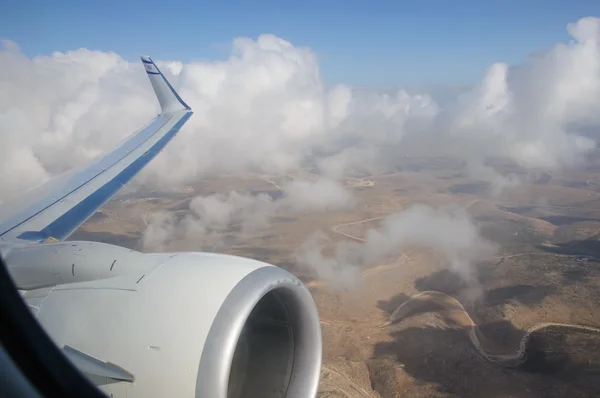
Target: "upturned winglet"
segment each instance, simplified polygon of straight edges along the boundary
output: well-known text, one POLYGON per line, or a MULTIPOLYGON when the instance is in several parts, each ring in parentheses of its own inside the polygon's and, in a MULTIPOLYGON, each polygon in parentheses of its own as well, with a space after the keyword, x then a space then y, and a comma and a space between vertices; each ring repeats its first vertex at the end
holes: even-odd
POLYGON ((186 104, 164 76, 149 56, 141 56, 141 60, 144 66, 160 104, 163 113, 176 112, 176 111, 191 110, 191 108, 186 104))

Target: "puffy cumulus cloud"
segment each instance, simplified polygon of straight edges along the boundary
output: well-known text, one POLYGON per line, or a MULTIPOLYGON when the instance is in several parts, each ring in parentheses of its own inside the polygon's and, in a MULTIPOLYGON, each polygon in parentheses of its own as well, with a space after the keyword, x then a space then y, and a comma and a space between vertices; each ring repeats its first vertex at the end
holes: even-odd
POLYGON ((576 165, 583 160, 583 155, 595 146, 595 139, 574 133, 584 127, 588 131, 596 131, 600 125, 600 42, 600 19, 588 17, 568 25, 567 30, 574 40, 568 44, 558 44, 549 50, 531 55, 524 64, 511 67, 501 63, 492 65, 487 71, 483 79, 474 89, 460 97, 452 118, 451 137, 460 137, 460 142, 467 145, 463 148, 467 153, 479 150, 479 156, 500 155, 509 157, 523 167, 551 170, 576 165))
POLYGON ((0 182, 3 187, 0 200, 5 199, 15 193, 44 181, 50 177, 84 162, 110 149, 121 139, 137 129, 155 114, 156 107, 154 99, 149 99, 142 67, 130 64, 114 53, 107 53, 82 49, 64 54, 56 53, 49 57, 38 57, 30 59, 21 54, 15 44, 4 40, 4 47, 0 54, 0 62, 3 72, 0 78, 0 128, 2 132, 0 150, 0 182))
POLYGON ((150 215, 141 242, 143 248, 148 251, 171 251, 174 243, 179 248, 198 250, 219 250, 235 244, 238 240, 248 238, 268 226, 271 219, 274 215, 274 209, 271 198, 267 195, 252 196, 231 191, 226 195, 214 195, 206 197, 196 197, 190 201, 190 211, 182 215, 174 212, 159 212, 150 215))
MULTIPOLYGON (((263 230, 277 213, 332 210, 354 205, 354 198, 332 180, 350 174, 380 173, 394 170, 403 155, 453 156, 465 161, 467 171, 475 178, 490 181, 496 192, 519 183, 518 179, 500 174, 487 160, 506 157, 526 169, 552 170, 578 165, 586 152, 595 147, 594 135, 600 126, 600 18, 584 18, 566 27, 573 40, 532 55, 520 65, 492 64, 479 83, 440 106, 431 95, 402 89, 385 92, 352 89, 346 85, 324 88, 315 53, 272 35, 235 39, 230 57, 222 61, 182 63, 174 60, 156 62, 195 113, 174 141, 137 177, 136 182, 162 188, 197 181, 207 173, 253 170, 276 174, 304 168, 323 175, 313 182, 296 181, 283 186, 281 199, 235 192, 191 200, 188 214, 164 213, 153 215, 142 241, 147 250, 168 250, 173 242, 200 249, 218 249, 263 230)), ((0 201, 103 153, 153 117, 160 110, 140 62, 129 63, 117 54, 84 49, 31 58, 24 56, 16 44, 5 40, 0 55, 0 142, 0 201)), ((450 265, 470 279, 472 264, 492 251, 465 214, 417 207, 389 217, 379 228, 367 232, 364 243, 345 242, 335 245, 332 255, 325 255, 326 236, 314 235, 297 252, 297 262, 313 270, 317 276, 347 286, 358 281, 361 267, 413 246, 431 246, 445 253, 450 265)))
POLYGON ((446 208, 434 208, 422 205, 416 205, 404 211, 393 214, 385 218, 379 227, 368 230, 362 242, 340 241, 333 246, 333 255, 325 255, 324 252, 329 241, 325 234, 317 232, 308 238, 298 249, 295 254, 298 264, 313 272, 316 277, 327 281, 337 288, 350 289, 361 281, 360 270, 392 256, 397 256, 407 249, 416 247, 436 249, 445 256, 449 268, 460 273, 466 281, 476 287, 475 266, 477 262, 490 258, 496 251, 495 245, 481 237, 478 229, 466 211, 446 208))
MULTIPOLYGON (((320 78, 317 59, 309 49, 295 47, 286 41, 271 35, 263 35, 254 40, 244 38, 234 40, 231 57, 225 61, 181 63, 176 61, 156 61, 195 113, 180 134, 137 180, 148 184, 167 186, 196 180, 208 171, 237 171, 252 168, 275 174, 296 169, 312 160, 321 147, 335 155, 348 146, 357 145, 371 150, 374 143, 390 140, 398 142, 403 133, 403 126, 413 113, 419 114, 428 103, 401 90, 395 95, 362 95, 343 85, 325 91, 320 78)), ((100 154, 139 127, 157 111, 157 105, 141 66, 124 60, 116 54, 83 49, 30 59, 21 54, 14 44, 5 44, 0 59, 5 69, 0 81, 2 92, 0 102, 1 128, 10 134, 2 148, 7 154, 27 153, 34 164, 29 166, 30 175, 23 177, 37 182, 100 154)), ((2 182, 7 184, 6 193, 21 189, 5 175, 2 182)), ((17 161, 5 160, 4 170, 15 171, 17 161)), ((335 168, 337 174, 357 160, 347 161, 335 168)))
POLYGON ((352 289, 354 287, 358 286, 361 281, 361 270, 364 265, 364 246, 355 242, 345 241, 339 242, 334 246, 333 253, 329 256, 325 254, 325 249, 332 242, 323 231, 316 231, 305 240, 295 252, 295 260, 297 264, 305 269, 309 270, 316 279, 326 281, 333 287, 340 290, 352 289))
POLYGON ((365 253, 368 260, 379 259, 409 246, 424 247, 433 247, 444 253, 452 268, 468 276, 471 270, 470 266, 476 261, 486 258, 494 252, 495 247, 480 236, 477 228, 466 211, 431 207, 422 205, 416 205, 406 210, 392 215, 384 219, 380 228, 367 231, 365 239, 365 253))
POLYGON ((162 212, 157 212, 150 215, 146 229, 142 238, 142 243, 144 247, 151 247, 158 251, 162 251, 166 250, 166 242, 178 238, 179 232, 182 229, 176 228, 176 221, 174 213, 162 212))
POLYGON ((338 87, 336 96, 339 102, 334 106, 339 107, 344 104, 344 118, 341 111, 337 112, 335 128, 320 136, 312 145, 313 151, 319 157, 314 162, 320 172, 335 179, 346 174, 371 174, 388 172, 394 170, 404 145, 404 139, 407 134, 417 134, 425 128, 431 128, 439 111, 437 104, 427 95, 418 94, 412 95, 402 89, 392 94, 374 92, 363 90, 351 92, 348 88, 338 87), (339 92, 347 90, 343 103, 339 92))
MULTIPOLYGON (((136 182, 164 187, 197 180, 208 172, 258 170, 269 173, 283 173, 307 166, 334 179, 344 174, 376 173, 393 170, 402 154, 451 155, 465 159, 476 178, 497 180, 496 186, 509 186, 514 182, 485 167, 487 157, 508 157, 525 168, 554 169, 576 165, 596 143, 590 135, 600 124, 600 28, 599 18, 584 18, 566 27, 573 40, 532 55, 522 65, 510 66, 500 63, 490 67, 479 84, 441 107, 426 93, 415 94, 403 89, 384 93, 355 89, 342 85, 327 89, 323 85, 316 56, 309 48, 297 47, 274 35, 261 35, 257 39, 241 38, 234 40, 230 57, 217 62, 156 61, 195 113, 177 137, 139 176, 136 182)), ((139 62, 130 63, 116 54, 82 49, 29 59, 20 53, 17 44, 5 41, 0 56, 3 72, 0 78, 0 128, 2 133, 0 180, 4 187, 0 200, 106 151, 153 116, 159 108, 139 62)))
POLYGON ((517 186, 523 181, 518 175, 514 174, 503 175, 491 167, 485 164, 481 157, 475 156, 466 163, 466 170, 472 178, 484 181, 490 182, 490 193, 494 195, 498 195, 505 189, 517 186))
POLYGON ((174 212, 161 212, 151 218, 142 238, 142 243, 145 250, 159 251, 169 247, 173 241, 187 248, 217 250, 253 236, 268 227, 273 217, 281 213, 297 213, 311 211, 332 211, 349 208, 355 205, 355 199, 342 185, 326 178, 320 177, 311 181, 296 180, 282 185, 281 196, 275 199, 264 193, 255 195, 233 191, 226 194, 216 194, 204 197, 200 196, 194 198, 190 201, 189 212, 180 217, 174 212))

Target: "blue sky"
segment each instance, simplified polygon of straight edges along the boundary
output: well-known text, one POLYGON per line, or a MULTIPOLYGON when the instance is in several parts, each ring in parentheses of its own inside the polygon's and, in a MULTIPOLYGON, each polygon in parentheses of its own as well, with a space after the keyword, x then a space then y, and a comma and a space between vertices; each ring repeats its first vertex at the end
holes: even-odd
POLYGON ((217 1, 118 1, 110 0, 94 1, 66 0, 42 1, 21 0, 5 2, 0 9, 0 37, 15 41, 28 56, 82 48, 114 51, 132 61, 140 54, 151 54, 155 59, 202 60, 224 59, 228 56, 231 40, 240 36, 255 37, 262 33, 272 33, 300 46, 308 46, 318 55, 324 80, 328 84, 344 83, 360 86, 381 87, 403 85, 456 85, 469 84, 479 80, 485 68, 495 61, 514 63, 522 61, 529 53, 569 40, 565 25, 584 16, 600 16, 600 5, 597 0, 505 0, 501 1, 433 0, 411 1, 342 0, 270 1, 263 0, 217 1))

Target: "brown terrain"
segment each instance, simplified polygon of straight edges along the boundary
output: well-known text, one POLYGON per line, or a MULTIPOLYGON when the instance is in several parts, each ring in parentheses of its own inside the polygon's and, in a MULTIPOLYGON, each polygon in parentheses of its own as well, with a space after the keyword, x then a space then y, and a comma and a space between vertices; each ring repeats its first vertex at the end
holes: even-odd
MULTIPOLYGON (((319 397, 575 397, 600 396, 600 181, 596 167, 560 174, 520 173, 525 183, 492 197, 486 183, 470 180, 454 161, 410 159, 397 173, 359 178, 346 178, 346 185, 358 199, 358 207, 344 211, 279 215, 264 232, 227 248, 226 253, 254 258, 284 267, 305 280, 319 308, 323 338, 323 363, 319 397), (476 265, 476 283, 467 283, 447 267, 444 257, 433 248, 413 248, 364 270, 361 285, 348 291, 334 288, 295 264, 293 253, 314 230, 325 231, 334 242, 342 240, 360 241, 368 228, 376 227, 382 218, 416 203, 463 206, 472 215, 483 236, 500 245, 495 257, 476 265)), ((225 192, 265 192, 277 197, 280 183, 292 177, 250 175, 212 177, 179 193, 140 192, 123 194, 111 201, 70 238, 101 241, 138 249, 148 214, 168 210, 186 215, 191 197, 225 192)), ((194 244, 173 242, 168 250, 200 250, 194 244)), ((295 178, 311 178, 309 173, 295 178)))

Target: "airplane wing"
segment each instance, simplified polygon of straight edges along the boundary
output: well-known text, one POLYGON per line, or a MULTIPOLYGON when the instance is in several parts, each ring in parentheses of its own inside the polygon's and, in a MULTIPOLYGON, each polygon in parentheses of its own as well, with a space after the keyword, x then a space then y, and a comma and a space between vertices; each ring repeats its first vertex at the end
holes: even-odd
POLYGON ((41 243, 63 241, 91 216, 161 151, 192 115, 191 108, 184 102, 150 58, 142 55, 142 61, 161 107, 161 113, 146 126, 132 135, 112 151, 84 165, 52 179, 45 183, 27 192, 16 200, 0 206, 0 242, 41 243))
POLYGON ((41 368, 44 378, 10 377, 5 379, 37 380, 47 396, 59 389, 73 393, 72 373, 51 355, 53 343, 72 364, 108 397, 176 397, 275 396, 316 397, 322 361, 322 340, 318 312, 309 290, 292 274, 274 265, 247 258, 213 253, 143 253, 107 243, 79 241, 61 242, 108 200, 167 144, 192 114, 149 57, 141 57, 162 109, 161 113, 145 127, 128 138, 112 152, 33 189, 14 202, 0 208, 0 249, 2 256, 0 267, 0 311, 7 314, 0 323, 0 335, 0 371, 5 347, 20 369, 41 368), (15 286, 31 313, 15 304, 15 286), (45 333, 32 322, 32 313, 45 333), (20 337, 5 340, 3 335, 20 337))

